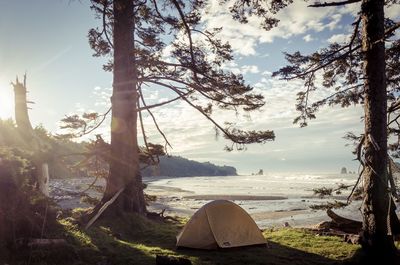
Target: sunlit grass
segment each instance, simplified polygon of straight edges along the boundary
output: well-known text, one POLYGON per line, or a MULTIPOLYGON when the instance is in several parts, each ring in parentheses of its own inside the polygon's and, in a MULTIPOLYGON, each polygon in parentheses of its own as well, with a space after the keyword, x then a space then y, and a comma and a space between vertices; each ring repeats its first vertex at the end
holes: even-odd
POLYGON ((70 240, 73 245, 80 247, 89 247, 95 249, 97 249, 97 247, 92 241, 91 237, 88 236, 85 231, 84 231, 77 226, 79 225, 74 225, 69 221, 65 219, 61 219, 63 220, 59 220, 59 222, 63 227, 65 231, 65 235, 66 235, 68 240, 70 240))
MULTIPOLYGON (((256 246, 252 247, 207 251, 203 250, 175 249, 176 236, 183 226, 182 222, 172 222, 164 223, 152 221, 138 215, 127 215, 122 217, 99 221, 93 227, 86 231, 71 223, 68 219, 60 221, 68 241, 75 249, 77 255, 73 264, 96 264, 103 261, 108 261, 114 264, 145 264, 154 265, 156 255, 168 255, 187 258, 197 265, 206 265, 227 264, 231 265, 248 264, 322 264, 331 264, 350 257, 360 247, 345 243, 338 237, 320 236, 302 229, 288 229, 268 230, 264 231, 264 235, 269 242, 268 246, 256 246)), ((61 261, 60 264, 68 264, 61 261)))
POLYGON ((328 236, 320 236, 316 234, 303 229, 291 229, 283 228, 278 230, 272 231, 265 231, 264 234, 268 241, 273 242, 296 249, 311 253, 317 254, 326 257, 339 260, 350 257, 356 250, 360 248, 358 245, 355 245, 344 243, 342 237, 328 236))

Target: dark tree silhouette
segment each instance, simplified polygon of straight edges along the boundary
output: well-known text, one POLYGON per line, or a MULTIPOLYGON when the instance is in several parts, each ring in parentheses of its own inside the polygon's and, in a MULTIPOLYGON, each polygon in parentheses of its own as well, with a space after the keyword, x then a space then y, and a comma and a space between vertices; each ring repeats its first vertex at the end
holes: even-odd
MULTIPOLYGON (((353 32, 348 41, 344 43, 335 43, 326 48, 317 51, 309 55, 304 55, 298 52, 292 54, 284 53, 289 64, 273 74, 286 80, 303 80, 305 90, 298 93, 296 108, 300 113, 294 122, 306 127, 308 120, 316 118, 315 114, 320 107, 326 105, 338 105, 345 107, 355 104, 364 104, 364 113, 365 133, 359 137, 353 135, 349 137, 359 141, 356 153, 362 167, 360 176, 363 180, 364 199, 362 206, 363 221, 362 246, 371 253, 395 253, 393 234, 400 234, 399 221, 394 211, 395 207, 392 196, 396 196, 394 184, 388 171, 389 164, 387 137, 392 134, 399 138, 399 118, 400 100, 399 96, 400 80, 400 40, 394 37, 394 31, 400 27, 400 23, 385 17, 384 7, 400 3, 396 0, 347 0, 343 1, 316 2, 308 6, 318 8, 333 6, 340 6, 361 3, 359 12, 353 24, 353 32), (334 91, 331 95, 316 102, 310 102, 310 93, 322 87, 329 88, 334 91), (317 81, 322 76, 322 84, 317 81)), ((293 0, 273 0, 268 7, 261 1, 256 0, 246 1, 238 1, 234 3, 230 9, 234 18, 245 24, 249 16, 256 15, 263 17, 262 26, 267 30, 277 26, 279 21, 273 16, 280 10, 291 4, 293 0)), ((398 142, 389 146, 394 154, 398 153, 399 147, 398 142)))
MULTIPOLYGON (((164 138, 166 147, 169 143, 151 110, 180 99, 198 111, 220 131, 232 144, 226 147, 226 150, 243 149, 246 144, 255 143, 264 143, 275 138, 273 131, 246 131, 236 127, 232 120, 224 125, 217 122, 213 117, 214 108, 237 112, 242 111, 248 112, 258 110, 265 104, 262 94, 252 93, 252 87, 245 84, 243 77, 223 70, 222 64, 233 59, 230 45, 217 39, 216 35, 221 29, 217 28, 210 31, 202 30, 200 23, 200 10, 204 5, 203 1, 182 1, 178 0, 160 1, 91 0, 92 8, 102 22, 102 26, 89 31, 89 43, 95 52, 93 56, 107 56, 110 60, 103 68, 108 71, 113 71, 114 75, 112 103, 112 124, 110 170, 107 182, 107 189, 101 204, 96 208, 97 210, 120 190, 125 191, 110 208, 141 213, 145 213, 141 179, 139 173, 139 165, 137 139, 137 121, 139 116, 145 146, 149 146, 142 120, 142 112, 146 112, 152 118, 157 129, 164 138), (161 89, 175 95, 164 102, 156 104, 146 104, 142 85, 148 85, 152 90, 161 89), (168 57, 164 55, 166 48, 171 51, 168 57)), ((98 126, 88 124, 93 121, 104 120, 104 116, 88 113, 83 119, 77 116, 71 116, 64 119, 67 128, 80 129, 82 134, 92 130, 98 126)))

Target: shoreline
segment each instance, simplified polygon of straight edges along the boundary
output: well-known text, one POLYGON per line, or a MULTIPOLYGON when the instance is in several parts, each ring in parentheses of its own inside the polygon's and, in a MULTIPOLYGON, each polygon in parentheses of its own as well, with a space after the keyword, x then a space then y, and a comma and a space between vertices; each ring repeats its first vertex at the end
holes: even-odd
MULTIPOLYGON (((291 207, 290 209, 264 210, 256 205, 251 207, 244 207, 245 202, 264 204, 286 202, 290 200, 288 196, 268 195, 259 195, 237 194, 230 195, 226 194, 197 194, 193 191, 186 190, 182 188, 170 186, 163 184, 154 184, 147 182, 148 186, 145 192, 150 195, 155 195, 157 199, 149 204, 148 209, 157 213, 165 210, 166 214, 172 216, 177 216, 185 218, 189 218, 199 209, 207 203, 213 200, 230 200, 237 204, 249 214, 261 229, 266 229, 274 227, 284 227, 285 223, 289 223, 293 227, 302 227, 306 228, 317 224, 323 220, 327 220, 330 218, 324 213, 322 213, 323 217, 313 218, 309 218, 312 214, 310 209, 306 207, 291 207), (294 221, 298 217, 302 217, 299 219, 304 221, 294 221)), ((304 201, 304 198, 299 197, 293 200, 304 201)))
MULTIPOLYGON (((268 193, 268 191, 262 192, 259 189, 254 195, 250 194, 245 194, 241 191, 232 189, 233 194, 229 194, 230 189, 221 190, 215 189, 211 185, 209 190, 203 188, 198 190, 198 183, 193 183, 187 179, 183 182, 191 185, 179 185, 174 182, 166 181, 157 182, 158 180, 170 178, 152 178, 143 178, 148 187, 143 191, 149 195, 156 196, 156 200, 148 203, 148 211, 159 213, 165 209, 165 214, 171 216, 177 216, 185 218, 190 218, 197 210, 210 201, 215 200, 230 200, 234 202, 244 209, 256 222, 260 228, 264 229, 274 227, 282 227, 287 223, 293 227, 307 227, 330 219, 324 211, 312 211, 308 205, 322 203, 324 202, 317 197, 309 196, 299 196, 288 193, 281 192, 270 195, 262 195, 268 193), (209 195, 208 191, 216 193, 209 195)), ((57 189, 70 190, 78 191, 84 189, 92 180, 91 179, 80 179, 60 180, 52 181, 52 196, 63 209, 71 209, 79 207, 90 207, 90 205, 81 202, 80 198, 66 194, 58 194, 57 189)), ((90 192, 92 197, 98 197, 102 194, 95 192, 90 192)), ((106 184, 101 182, 100 185, 106 184)))
POLYGON ((205 194, 201 195, 191 195, 182 197, 185 199, 202 200, 232 200, 232 201, 236 200, 245 201, 249 200, 254 201, 259 201, 280 200, 287 200, 288 198, 289 197, 279 196, 274 196, 254 195, 234 195, 214 194, 205 194))
POLYGON ((156 196, 156 201, 149 203, 148 210, 159 213, 165 210, 165 214, 171 216, 177 216, 185 218, 189 218, 199 209, 204 205, 213 200, 230 200, 237 204, 249 214, 261 229, 266 229, 274 227, 283 227, 288 224, 293 227, 309 227, 317 224, 323 221, 330 220, 324 211, 314 212, 306 206, 297 204, 304 202, 305 198, 290 198, 287 196, 237 194, 230 195, 224 194, 197 194, 193 191, 186 190, 182 188, 159 184, 153 185, 149 182, 145 193, 156 196), (270 204, 274 206, 269 207, 270 204))

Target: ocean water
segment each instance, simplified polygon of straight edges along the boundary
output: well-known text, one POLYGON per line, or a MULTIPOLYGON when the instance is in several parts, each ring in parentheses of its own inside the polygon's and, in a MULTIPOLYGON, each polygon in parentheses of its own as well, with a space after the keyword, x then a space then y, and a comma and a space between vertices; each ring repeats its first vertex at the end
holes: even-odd
MULTIPOLYGON (((281 226, 286 222, 292 226, 300 226, 311 225, 329 219, 324 211, 315 211, 310 209, 310 205, 320 204, 330 200, 345 201, 350 190, 340 195, 336 195, 331 198, 322 199, 314 195, 312 189, 324 187, 334 187, 340 183, 352 185, 357 179, 357 174, 314 174, 292 173, 270 173, 263 175, 250 175, 215 177, 196 177, 149 179, 144 180, 148 183, 148 193, 158 195, 158 200, 151 207, 159 209, 164 208, 173 213, 189 216, 210 200, 201 197, 205 195, 231 195, 238 196, 234 202, 238 204, 253 216, 257 223, 261 227, 281 226), (246 198, 246 196, 281 196, 287 199, 267 200, 246 198)), ((334 211, 344 216, 353 219, 361 220, 360 201, 356 201, 347 208, 334 211)))
POLYGON ((205 177, 192 177, 170 178, 162 179, 148 182, 153 185, 168 186, 190 191, 196 194, 228 194, 243 195, 276 196, 299 197, 312 195, 312 189, 318 187, 333 187, 339 183, 350 184, 355 183, 358 175, 352 174, 313 174, 279 173, 262 175, 251 175, 229 176, 215 177, 217 176, 205 177))

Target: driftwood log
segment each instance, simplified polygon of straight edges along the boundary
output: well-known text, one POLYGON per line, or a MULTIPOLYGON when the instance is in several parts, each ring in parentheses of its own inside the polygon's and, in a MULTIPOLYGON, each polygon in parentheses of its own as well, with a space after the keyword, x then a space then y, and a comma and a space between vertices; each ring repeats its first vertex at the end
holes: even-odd
POLYGON ((45 247, 52 246, 50 247, 66 246, 67 244, 66 240, 64 239, 30 239, 27 245, 29 247, 45 247))
POLYGON ((34 238, 23 238, 21 239, 17 239, 16 242, 18 248, 29 247, 29 248, 54 247, 63 247, 68 245, 67 241, 64 239, 54 239, 34 238))
POLYGON ((345 242, 353 244, 358 244, 360 238, 359 234, 361 230, 362 226, 361 222, 343 217, 337 214, 330 209, 328 209, 327 214, 331 219, 331 221, 325 221, 320 223, 310 230, 317 233, 320 235, 333 236, 337 236, 342 237, 345 242))
POLYGON ((362 222, 345 218, 336 214, 331 209, 327 209, 327 214, 332 220, 330 224, 330 228, 335 229, 342 231, 346 233, 354 234, 358 234, 361 230, 362 226, 362 222))
POLYGON ((156 265, 192 265, 191 261, 188 259, 179 257, 169 256, 156 255, 156 265))

